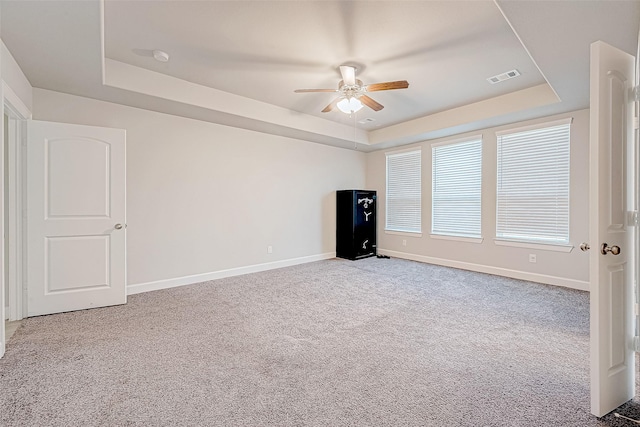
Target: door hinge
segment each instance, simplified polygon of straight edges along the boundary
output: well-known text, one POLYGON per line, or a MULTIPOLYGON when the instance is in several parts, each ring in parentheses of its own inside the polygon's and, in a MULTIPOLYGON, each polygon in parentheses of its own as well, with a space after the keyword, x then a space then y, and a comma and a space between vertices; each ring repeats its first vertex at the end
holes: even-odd
POLYGON ((638 117, 633 117, 633 128, 634 130, 638 130, 640 127, 640 118, 638 117))
POLYGON ((639 215, 638 211, 629 211, 628 214, 628 225, 637 227, 639 224, 639 215))

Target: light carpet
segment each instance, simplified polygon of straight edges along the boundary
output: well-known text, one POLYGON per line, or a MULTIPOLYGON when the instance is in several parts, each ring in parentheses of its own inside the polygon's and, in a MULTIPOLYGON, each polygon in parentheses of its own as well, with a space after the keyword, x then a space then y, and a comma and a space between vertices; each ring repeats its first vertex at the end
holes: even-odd
MULTIPOLYGON (((336 259, 131 296, 127 305, 26 319, 8 344, 7 353, 0 363, 0 425, 18 426, 456 426, 628 426, 628 422, 608 416, 600 421, 589 414, 589 312, 588 293, 398 259, 371 258, 353 262, 336 259)), ((637 417, 639 405, 634 401, 621 408, 623 414, 637 417)))

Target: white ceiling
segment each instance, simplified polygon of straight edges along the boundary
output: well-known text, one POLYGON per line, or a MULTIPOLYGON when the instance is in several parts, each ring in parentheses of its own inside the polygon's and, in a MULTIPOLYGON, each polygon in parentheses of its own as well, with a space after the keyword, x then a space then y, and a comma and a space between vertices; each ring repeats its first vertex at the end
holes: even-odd
POLYGON ((374 118, 370 124, 357 124, 358 147, 367 151, 470 130, 588 107, 589 44, 600 39, 635 55, 640 14, 639 1, 498 1, 164 1, 106 1, 103 7, 99 1, 1 1, 0 35, 34 87, 50 89, 254 130, 353 148, 354 118, 338 111, 320 113, 335 95, 331 93, 294 94, 296 88, 337 88, 340 64, 355 65, 364 84, 408 79, 409 89, 371 93, 371 97, 386 106, 380 113, 364 108, 354 119, 374 118), (513 69, 519 70, 522 76, 492 86, 485 78, 513 69), (155 62, 149 53, 154 49, 164 50, 172 57, 168 63, 155 62))
POLYGON ((335 94, 294 94, 296 88, 336 88, 340 77, 338 66, 342 64, 356 64, 358 77, 366 83, 399 80, 409 80, 410 89, 378 93, 369 95, 387 107, 378 113, 368 109, 358 115, 376 119, 370 126, 386 126, 495 96, 544 83, 544 79, 493 2, 344 2, 303 2, 108 2, 105 7, 107 57, 278 106, 349 124, 348 115, 337 111, 321 114, 322 109, 335 98, 335 94), (522 77, 497 85, 488 84, 486 78, 515 68, 522 73, 522 77), (164 64, 156 62, 147 52, 159 48, 170 54, 171 60, 164 64))

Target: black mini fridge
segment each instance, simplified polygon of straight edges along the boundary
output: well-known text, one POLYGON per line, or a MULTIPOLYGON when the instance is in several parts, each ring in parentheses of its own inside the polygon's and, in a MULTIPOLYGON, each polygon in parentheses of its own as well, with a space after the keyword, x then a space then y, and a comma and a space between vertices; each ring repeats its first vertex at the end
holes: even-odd
POLYGON ((342 190, 337 192, 336 206, 337 210, 336 233, 336 253, 337 257, 355 260, 376 255, 376 192, 365 190, 342 190))

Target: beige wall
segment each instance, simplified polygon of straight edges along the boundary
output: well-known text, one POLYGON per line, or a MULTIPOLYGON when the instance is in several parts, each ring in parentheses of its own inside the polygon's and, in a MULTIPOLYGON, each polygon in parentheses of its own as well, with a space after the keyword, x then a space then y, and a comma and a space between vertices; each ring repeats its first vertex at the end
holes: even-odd
POLYGON ((12 92, 12 94, 5 93, 4 97, 11 96, 10 102, 22 104, 13 106, 17 107, 21 107, 21 112, 32 112, 32 89, 31 85, 8 49, 4 43, 0 39, 0 53, 2 57, 0 71, 2 79, 12 92))
POLYGON ((34 89, 34 119, 120 128, 127 130, 127 252, 129 286, 300 258, 331 254, 335 252, 335 190, 365 187, 366 159, 364 153, 208 123, 40 89, 34 89), (266 253, 268 245, 273 246, 273 254, 266 253))
POLYGON ((127 130, 128 278, 130 286, 288 260, 330 254, 335 251, 335 190, 350 188, 376 189, 379 195, 378 248, 392 255, 549 283, 586 289, 588 285, 588 256, 576 247, 588 240, 588 110, 483 130, 483 242, 479 244, 430 238, 431 184, 431 142, 447 141, 448 137, 401 148, 422 147, 423 169, 423 237, 391 235, 384 232, 385 150, 368 154, 243 130, 39 89, 34 89, 34 119, 123 128, 127 130), (569 253, 495 245, 496 161, 496 131, 561 118, 574 117, 571 136, 571 199, 570 240, 575 248, 569 253), (528 262, 531 253, 537 255, 537 264, 528 262), (273 246, 273 254, 267 254, 267 245, 273 246))
POLYGON ((589 272, 588 255, 577 249, 581 242, 588 242, 589 110, 582 110, 574 112, 455 136, 401 147, 405 149, 412 147, 422 147, 422 237, 386 234, 384 230, 385 216, 385 176, 386 172, 385 153, 394 150, 376 151, 367 155, 367 188, 378 190, 379 195, 378 220, 378 248, 383 252, 397 256, 542 282, 579 288, 588 289, 589 272), (576 247, 569 253, 564 253, 545 250, 502 246, 494 244, 496 208, 496 131, 559 119, 565 117, 574 117, 571 132, 570 242, 576 247), (482 233, 484 240, 481 244, 456 241, 434 239, 429 236, 431 228, 431 143, 452 140, 479 133, 483 134, 483 168, 482 233), (536 254, 537 263, 529 263, 529 254, 536 254))

